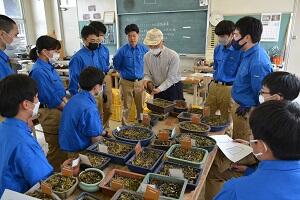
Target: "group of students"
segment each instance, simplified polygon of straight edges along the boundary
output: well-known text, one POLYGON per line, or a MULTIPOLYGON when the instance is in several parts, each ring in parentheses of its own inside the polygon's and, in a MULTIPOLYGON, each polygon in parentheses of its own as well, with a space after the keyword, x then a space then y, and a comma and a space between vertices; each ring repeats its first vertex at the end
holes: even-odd
POLYGON ((299 140, 300 126, 299 122, 300 112, 299 104, 292 102, 298 97, 300 90, 300 78, 287 72, 274 72, 269 57, 264 49, 259 44, 262 32, 262 22, 254 17, 243 17, 235 23, 227 20, 221 21, 216 27, 215 32, 218 37, 219 42, 214 51, 214 80, 210 83, 208 96, 206 104, 210 109, 211 114, 215 114, 218 110, 234 125, 226 130, 226 134, 230 135, 235 141, 249 145, 253 148, 253 154, 249 155, 236 163, 232 162, 219 150, 206 180, 205 196, 206 200, 214 199, 219 200, 224 199, 299 199, 300 195, 296 184, 300 179, 300 151, 299 140))
MULTIPOLYGON (((108 49, 102 44, 106 30, 105 26, 100 22, 92 22, 81 30, 83 46, 71 59, 69 67, 70 71, 69 91, 72 97, 68 98, 64 87, 52 64, 59 59, 61 46, 59 41, 49 36, 42 36, 37 39, 35 48, 30 51, 30 58, 35 61, 29 76, 14 74, 9 65, 9 59, 4 52, 5 46, 11 43, 18 33, 17 25, 13 20, 0 14, 0 113, 2 117, 0 127, 0 196, 7 189, 24 192, 39 181, 45 179, 55 171, 59 171, 62 163, 68 158, 74 158, 82 151, 108 133, 104 128, 109 128, 109 118, 111 114, 111 85, 108 49), (46 158, 42 149, 32 134, 32 120, 37 114, 50 149, 46 158)), ((238 142, 251 145, 254 153, 237 163, 232 163, 219 151, 206 181, 206 199, 293 199, 299 199, 298 185, 300 168, 300 136, 300 107, 291 101, 299 95, 300 81, 298 77, 287 72, 273 72, 269 57, 259 43, 262 32, 262 23, 253 17, 243 17, 235 24, 229 21, 221 21, 215 29, 220 43, 214 50, 214 79, 210 85, 209 95, 206 103, 212 115, 218 110, 233 123, 233 129, 226 132, 238 142), (240 176, 244 177, 228 181, 220 192, 225 181, 240 176)), ((139 43, 139 29, 137 25, 131 24, 124 29, 129 42, 116 51, 113 60, 114 69, 119 72, 123 107, 123 124, 127 124, 128 112, 134 100, 137 110, 137 119, 141 120, 143 97, 143 91, 150 81, 155 86, 152 92, 155 98, 161 98, 169 100, 183 99, 183 92, 179 67, 180 63, 179 54, 163 45, 163 32, 155 28, 148 31, 143 44, 139 43)))
MULTIPOLYGON (((82 28, 81 35, 83 46, 71 59, 69 65, 69 91, 72 97, 69 98, 62 82, 53 65, 60 57, 61 44, 58 40, 46 35, 41 36, 37 39, 35 47, 30 51, 29 56, 34 62, 32 69, 28 75, 16 75, 11 69, 8 56, 4 53, 6 45, 10 44, 18 34, 17 24, 7 16, 0 15, 0 43, 1 47, 0 90, 0 112, 1 118, 0 133, 0 196, 6 188, 23 193, 39 181, 44 179, 54 172, 60 171, 61 165, 69 158, 76 158, 78 154, 92 144, 100 140, 100 136, 109 136, 109 122, 111 111, 111 84, 108 49, 102 44, 106 30, 104 24, 95 21, 82 28), (30 132, 33 126, 32 119, 37 117, 42 127, 49 150, 46 158, 41 148, 30 132)), ((149 30, 143 44, 139 43, 139 29, 137 25, 131 24, 125 27, 125 32, 128 38, 128 44, 123 45, 116 53, 113 59, 114 68, 119 72, 121 78, 120 82, 123 107, 124 107, 122 124, 127 124, 128 112, 134 99, 137 110, 137 119, 141 120, 140 115, 143 111, 143 90, 150 80, 154 86, 152 93, 155 97, 171 100, 183 99, 183 89, 180 77, 179 64, 179 57, 176 52, 164 46, 163 41, 163 33, 158 29, 149 30)))

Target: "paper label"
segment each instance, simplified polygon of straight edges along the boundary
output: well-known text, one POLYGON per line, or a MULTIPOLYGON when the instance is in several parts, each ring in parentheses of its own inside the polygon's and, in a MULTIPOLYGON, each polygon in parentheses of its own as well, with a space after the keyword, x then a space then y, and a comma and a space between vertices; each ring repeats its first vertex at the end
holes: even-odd
POLYGON ((104 153, 108 153, 108 147, 106 145, 102 144, 98 144, 97 149, 98 147, 98 151, 104 153))
POLYGON ((192 115, 192 123, 195 124, 200 124, 200 119, 199 115, 193 114, 192 115))
POLYGON ((154 189, 156 189, 155 185, 143 183, 141 183, 141 191, 144 193, 145 192, 147 187, 149 186, 153 188, 154 189))
POLYGON ((122 189, 123 187, 123 182, 120 180, 112 180, 111 184, 111 188, 116 191, 119 189, 122 189))
POLYGON ((142 152, 142 149, 141 144, 142 143, 138 142, 135 147, 135 151, 136 155, 137 155, 142 152))
POLYGON ((152 187, 148 185, 144 194, 144 199, 147 200, 158 200, 160 196, 160 190, 153 188, 152 187))
POLYGON ((41 184, 41 188, 42 192, 48 195, 52 195, 53 191, 52 190, 52 186, 49 184, 45 182, 42 182, 41 184))
POLYGON ((191 138, 187 137, 186 137, 182 139, 181 139, 180 143, 182 148, 188 150, 190 150, 192 147, 191 138))
POLYGON ((182 169, 180 168, 172 168, 174 169, 170 168, 169 171, 170 176, 181 178, 184 178, 184 174, 182 169))
POLYGON ((92 165, 88 157, 88 156, 81 154, 79 154, 80 159, 82 164, 85 164, 89 166, 93 166, 92 165))
POLYGON ((69 166, 65 166, 61 169, 63 170, 61 171, 63 176, 72 177, 73 175, 73 171, 71 167, 69 166))
POLYGON ((206 117, 210 115, 210 108, 208 106, 204 106, 203 112, 203 116, 206 117))
POLYGON ((79 165, 80 161, 80 157, 79 157, 76 159, 72 160, 72 167, 77 167, 79 165))
POLYGON ((121 130, 120 127, 115 128, 118 130, 116 131, 120 131, 121 130))
POLYGON ((191 139, 191 143, 192 147, 196 147, 196 140, 195 139, 191 139))

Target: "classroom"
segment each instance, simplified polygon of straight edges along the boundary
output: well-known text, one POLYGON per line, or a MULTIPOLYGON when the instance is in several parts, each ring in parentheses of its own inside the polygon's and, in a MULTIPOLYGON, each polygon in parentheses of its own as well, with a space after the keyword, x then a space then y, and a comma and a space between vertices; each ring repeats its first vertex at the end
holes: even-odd
POLYGON ((300 69, 300 0, 125 0, 0 0, 0 200, 202 200, 300 200, 300 69))

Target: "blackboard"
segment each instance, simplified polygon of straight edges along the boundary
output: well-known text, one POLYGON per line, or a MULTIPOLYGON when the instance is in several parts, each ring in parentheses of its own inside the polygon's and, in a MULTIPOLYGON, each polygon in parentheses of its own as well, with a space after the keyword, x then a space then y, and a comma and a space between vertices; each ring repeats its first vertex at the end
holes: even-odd
POLYGON ((134 23, 138 25, 140 29, 140 41, 142 43, 147 31, 152 28, 158 28, 163 32, 165 45, 170 48, 181 54, 205 54, 206 40, 207 21, 206 19, 207 15, 207 11, 191 11, 189 12, 160 13, 147 14, 145 15, 123 15, 119 16, 119 26, 120 44, 122 45, 127 42, 127 38, 124 32, 125 27, 129 24, 134 23))
MULTIPOLYGON (((187 10, 192 10, 200 8, 199 0, 117 0, 117 11, 118 15, 128 13, 126 14, 135 13, 139 13, 143 12, 144 13, 154 12, 161 11, 159 12, 166 11, 187 10)), ((207 6, 202 6, 200 7, 207 10, 207 6)))
POLYGON ((117 0, 118 27, 119 33, 119 45, 121 46, 127 42, 127 38, 124 30, 127 25, 133 23, 138 25, 140 29, 140 42, 143 42, 146 32, 152 28, 158 28, 163 32, 165 45, 180 54, 205 54, 207 29, 207 14, 208 16, 207 6, 200 6, 199 0, 124 0, 117 0))
MULTIPOLYGON (((281 53, 283 53, 285 45, 286 36, 288 28, 289 23, 290 21, 291 13, 282 13, 281 18, 281 20, 280 29, 278 42, 260 42, 263 47, 264 47, 266 51, 270 51, 270 49, 276 46, 280 49, 281 53)), ((245 17, 241 15, 238 15, 234 16, 224 16, 224 19, 233 21, 234 22, 243 17, 245 17)), ((261 19, 261 15, 259 14, 255 15, 249 15, 256 18, 260 20, 261 19)))

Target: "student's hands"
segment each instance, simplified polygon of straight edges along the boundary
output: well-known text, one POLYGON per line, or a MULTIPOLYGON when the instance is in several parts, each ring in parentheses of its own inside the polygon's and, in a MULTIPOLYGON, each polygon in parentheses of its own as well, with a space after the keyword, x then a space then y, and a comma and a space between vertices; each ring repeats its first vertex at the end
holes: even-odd
POLYGON ((247 170, 248 166, 235 163, 234 163, 232 164, 231 165, 231 170, 234 170, 232 171, 243 173, 247 170))
POLYGON ((236 112, 235 112, 237 115, 246 119, 246 114, 250 112, 250 107, 246 107, 240 106, 236 109, 236 112))

